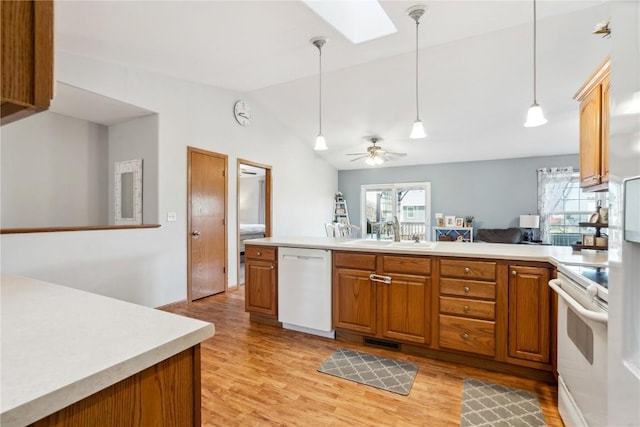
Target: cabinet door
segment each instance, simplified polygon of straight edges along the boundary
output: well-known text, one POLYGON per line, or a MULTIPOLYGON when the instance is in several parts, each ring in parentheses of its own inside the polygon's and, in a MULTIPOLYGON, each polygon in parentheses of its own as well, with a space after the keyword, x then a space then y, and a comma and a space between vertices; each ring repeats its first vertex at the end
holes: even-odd
POLYGON ((362 333, 369 335, 375 335, 376 331, 376 283, 369 280, 370 271, 358 270, 342 268, 334 268, 333 291, 333 315, 334 327, 355 332, 362 333))
POLYGON ((600 175, 601 153, 600 149, 601 129, 601 86, 598 86, 584 98, 580 105, 580 173, 581 187, 589 187, 600 183, 600 175))
POLYGON ((277 315, 277 271, 275 262, 253 260, 247 259, 245 266, 245 311, 270 315, 277 315))
POLYGON ((381 320, 381 335, 391 339, 426 344, 430 344, 431 294, 431 279, 423 276, 405 275, 389 275, 392 279, 390 284, 378 284, 382 293, 381 320))
POLYGON ((601 182, 609 182, 609 117, 610 113, 609 110, 610 102, 609 98, 610 88, 610 80, 608 76, 602 83, 602 117, 601 115, 602 124, 601 145, 600 149, 601 155, 601 163, 600 167, 601 173, 601 182))
POLYGON ((515 358, 544 363, 548 363, 550 359, 550 305, 549 270, 541 267, 527 267, 510 265, 509 272, 508 299, 509 303, 508 330, 508 355, 515 358))

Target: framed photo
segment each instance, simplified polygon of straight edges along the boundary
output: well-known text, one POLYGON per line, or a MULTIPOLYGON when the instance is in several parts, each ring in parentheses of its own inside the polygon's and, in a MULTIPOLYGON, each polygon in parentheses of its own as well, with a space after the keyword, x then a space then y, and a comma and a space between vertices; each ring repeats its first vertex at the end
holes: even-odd
POLYGON ((445 218, 443 217, 438 217, 437 220, 437 226, 440 227, 444 227, 445 225, 445 218))
POLYGON ((594 246, 595 244, 595 236, 593 235, 589 235, 585 234, 584 236, 583 234, 582 245, 585 246, 594 246))
POLYGON ((598 223, 599 219, 600 216, 598 212, 592 213, 589 219, 589 223, 598 223))
POLYGON ((456 223, 456 219, 455 216, 446 216, 445 219, 445 226, 448 227, 454 227, 456 223))
POLYGON ((456 227, 463 227, 464 223, 463 222, 463 218, 455 218, 455 223, 456 227))

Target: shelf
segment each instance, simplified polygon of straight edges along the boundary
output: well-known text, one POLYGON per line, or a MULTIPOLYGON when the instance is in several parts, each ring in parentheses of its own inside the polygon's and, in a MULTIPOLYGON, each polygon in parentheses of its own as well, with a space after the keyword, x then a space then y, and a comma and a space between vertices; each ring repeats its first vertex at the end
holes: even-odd
POLYGON ((579 225, 581 227, 585 227, 604 228, 608 228, 608 223, 594 223, 584 222, 580 222, 579 225))
POLYGON ((588 246, 576 243, 571 245, 574 251, 579 251, 583 249, 592 250, 598 250, 607 251, 609 247, 605 246, 588 246))

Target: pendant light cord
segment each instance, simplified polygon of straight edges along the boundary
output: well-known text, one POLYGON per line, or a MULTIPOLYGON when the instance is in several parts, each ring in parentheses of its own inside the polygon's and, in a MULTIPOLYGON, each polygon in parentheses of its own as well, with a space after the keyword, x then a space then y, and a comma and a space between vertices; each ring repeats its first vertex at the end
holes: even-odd
POLYGON ((418 75, 419 77, 418 70, 419 70, 418 65, 418 33, 419 19, 416 19, 416 91, 415 89, 416 97, 416 121, 419 121, 419 111, 418 80, 418 75))
POLYGON ((533 25, 533 92, 534 104, 537 104, 536 94, 537 90, 536 91, 537 72, 536 49, 537 30, 536 17, 536 0, 533 0, 533 16, 534 20, 533 25))
POLYGON ((322 135, 322 46, 318 46, 319 54, 319 135, 322 135))

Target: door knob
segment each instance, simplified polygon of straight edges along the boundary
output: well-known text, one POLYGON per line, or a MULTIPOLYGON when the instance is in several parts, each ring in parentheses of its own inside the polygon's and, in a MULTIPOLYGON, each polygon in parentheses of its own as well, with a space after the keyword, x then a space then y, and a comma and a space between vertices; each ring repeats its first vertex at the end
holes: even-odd
POLYGON ((194 236, 199 236, 200 234, 200 232, 196 230, 195 230, 191 233, 193 237, 194 236))

